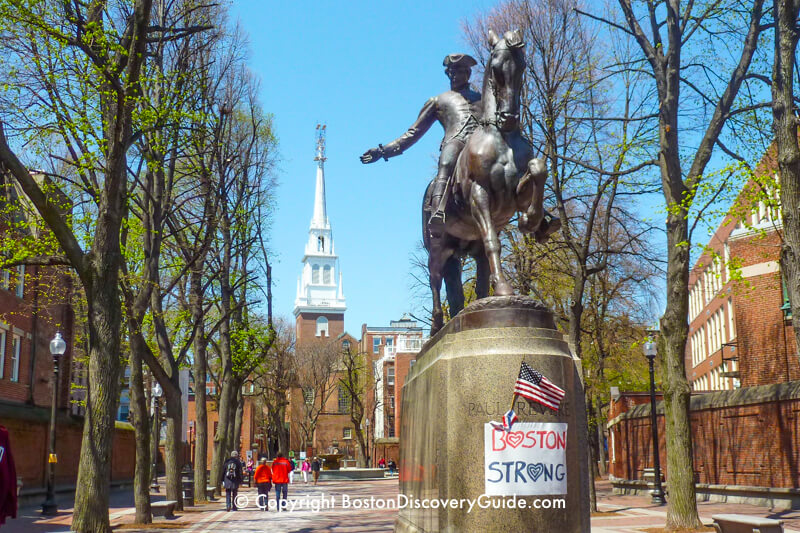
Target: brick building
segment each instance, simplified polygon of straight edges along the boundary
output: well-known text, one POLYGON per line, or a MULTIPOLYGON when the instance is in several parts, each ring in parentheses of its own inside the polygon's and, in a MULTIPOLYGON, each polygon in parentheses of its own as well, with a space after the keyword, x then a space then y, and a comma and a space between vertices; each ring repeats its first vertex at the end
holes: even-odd
POLYGON ((362 325, 360 351, 370 356, 374 385, 367 395, 367 404, 375 407, 375 412, 372 422, 373 451, 370 455, 374 465, 381 458, 398 460, 402 396, 402 389, 409 371, 416 361, 416 357, 425 341, 423 328, 419 327, 415 321, 404 315, 400 320, 392 321, 388 327, 362 325))
MULTIPOLYGON (((736 204, 745 206, 741 215, 730 214, 726 216, 712 237, 690 274, 689 339, 686 356, 687 376, 695 391, 724 390, 800 379, 800 368, 791 323, 791 317, 781 277, 779 263, 782 225, 775 193, 756 195, 757 185, 751 181, 744 188, 736 204)), ((759 172, 768 172, 769 165, 766 157, 759 167, 759 172)))
MULTIPOLYGON (((56 332, 60 332, 67 345, 66 352, 60 357, 56 420, 57 424, 56 454, 59 459, 55 471, 56 485, 69 486, 75 483, 83 429, 83 407, 76 400, 82 400, 86 379, 83 365, 75 360, 73 297, 72 279, 64 268, 32 265, 21 265, 7 269, 0 269, 0 422, 8 429, 18 475, 23 481, 22 496, 38 497, 46 483, 50 408, 53 396, 52 379, 54 368, 49 345, 56 332)), ((0 231, 7 237, 12 230, 14 236, 38 238, 42 223, 35 215, 27 199, 15 185, 0 176, 0 206, 21 207, 11 215, 26 223, 9 230, 8 220, 0 220, 0 231)), ((112 458, 112 481, 130 480, 133 476, 135 443, 132 428, 122 423, 116 430, 112 458)), ((43 175, 35 175, 36 180, 46 180, 43 175)), ((64 197, 61 204, 69 205, 64 197)))

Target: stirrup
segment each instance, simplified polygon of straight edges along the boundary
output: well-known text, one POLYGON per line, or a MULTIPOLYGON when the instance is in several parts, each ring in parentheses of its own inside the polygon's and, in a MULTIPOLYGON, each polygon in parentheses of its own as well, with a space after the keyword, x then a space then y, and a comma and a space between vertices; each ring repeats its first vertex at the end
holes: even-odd
POLYGON ((432 214, 428 222, 427 227, 429 234, 433 237, 439 237, 443 235, 445 227, 446 217, 445 212, 438 210, 432 214))

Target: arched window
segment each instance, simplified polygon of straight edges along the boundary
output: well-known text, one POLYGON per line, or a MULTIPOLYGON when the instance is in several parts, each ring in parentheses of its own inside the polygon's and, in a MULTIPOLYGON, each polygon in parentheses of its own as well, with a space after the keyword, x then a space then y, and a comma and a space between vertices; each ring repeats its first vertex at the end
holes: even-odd
POLYGON ((327 318, 323 317, 319 317, 316 322, 316 336, 320 337, 321 336, 329 336, 328 323, 327 318))
POLYGON ((325 284, 329 284, 331 283, 332 273, 332 269, 330 265, 326 265, 323 270, 323 283, 325 284))
POLYGON ((319 284, 320 282, 320 270, 319 265, 313 265, 312 268, 312 284, 319 284))
POLYGON ((318 251, 322 252, 323 250, 324 252, 324 237, 320 236, 318 238, 318 251))

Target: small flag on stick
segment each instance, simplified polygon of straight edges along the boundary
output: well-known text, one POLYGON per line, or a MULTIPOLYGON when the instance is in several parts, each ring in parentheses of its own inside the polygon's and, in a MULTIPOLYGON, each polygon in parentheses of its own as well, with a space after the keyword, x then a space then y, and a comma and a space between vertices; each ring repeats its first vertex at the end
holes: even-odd
POLYGON ((552 383, 549 379, 539 372, 533 369, 523 361, 520 369, 519 376, 515 385, 514 393, 541 404, 554 410, 558 410, 559 405, 565 394, 564 390, 552 383))
POLYGON ((512 426, 519 419, 513 409, 510 410, 503 416, 502 423, 497 422, 493 421, 489 423, 497 430, 504 431, 510 431, 512 426))

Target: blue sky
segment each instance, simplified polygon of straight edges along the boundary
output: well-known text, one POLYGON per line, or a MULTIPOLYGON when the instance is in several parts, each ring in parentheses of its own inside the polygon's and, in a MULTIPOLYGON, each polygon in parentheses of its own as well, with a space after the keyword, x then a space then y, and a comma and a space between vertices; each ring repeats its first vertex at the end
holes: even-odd
POLYGON ((367 149, 400 136, 415 119, 425 100, 449 88, 441 62, 448 53, 469 52, 460 28, 463 20, 491 7, 496 2, 474 0, 423 2, 352 2, 306 1, 284 2, 238 0, 233 3, 233 15, 249 35, 251 68, 261 79, 261 101, 265 110, 274 114, 276 133, 280 142, 279 188, 271 241, 274 258, 274 308, 276 315, 291 318, 303 251, 313 207, 315 171, 314 152, 316 123, 328 124, 326 173, 327 207, 343 277, 348 309, 345 315, 345 328, 358 338, 362 323, 382 327, 416 306, 411 293, 410 259, 421 237, 420 207, 422 192, 435 171, 442 131, 436 124, 424 138, 400 157, 363 166, 357 157, 367 149))

